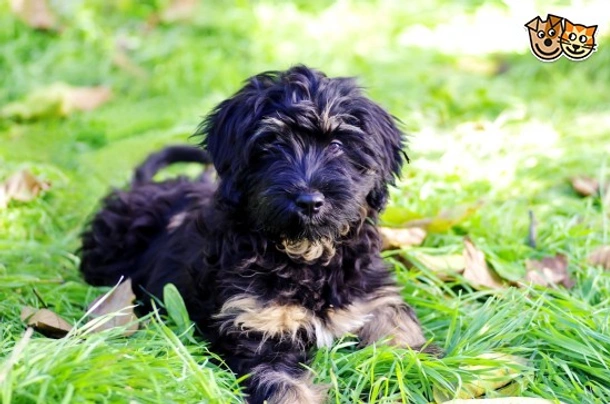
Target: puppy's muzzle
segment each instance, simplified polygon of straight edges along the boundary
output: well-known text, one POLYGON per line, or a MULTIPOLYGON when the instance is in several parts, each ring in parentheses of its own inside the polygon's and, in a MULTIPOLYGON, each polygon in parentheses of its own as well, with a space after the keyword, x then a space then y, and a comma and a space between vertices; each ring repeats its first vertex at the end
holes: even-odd
POLYGON ((301 213, 307 215, 311 215, 319 213, 322 208, 324 204, 325 199, 323 193, 317 192, 307 192, 299 194, 295 199, 295 203, 297 207, 301 213))

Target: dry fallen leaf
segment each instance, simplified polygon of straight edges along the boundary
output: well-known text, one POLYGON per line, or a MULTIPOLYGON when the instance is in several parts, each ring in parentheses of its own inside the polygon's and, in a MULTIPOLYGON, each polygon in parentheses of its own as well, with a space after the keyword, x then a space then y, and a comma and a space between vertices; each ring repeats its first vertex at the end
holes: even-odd
POLYGON ((416 227, 410 228, 398 228, 380 227, 379 229, 382 239, 382 250, 395 249, 399 249, 405 247, 421 245, 427 234, 425 230, 416 227))
POLYGON ((483 252, 476 248, 470 239, 466 238, 465 237, 464 242, 465 247, 464 252, 465 269, 462 276, 469 281, 475 288, 485 287, 495 289, 504 287, 501 278, 491 269, 487 265, 483 252))
POLYGON ((557 254, 553 257, 546 257, 540 260, 526 260, 526 271, 525 280, 538 285, 549 287, 553 287, 560 284, 568 288, 574 287, 574 282, 569 276, 568 269, 568 260, 566 256, 562 254, 557 254))
POLYGON ((588 258, 589 263, 594 266, 601 266, 606 269, 610 270, 610 246, 603 246, 594 250, 588 258))
POLYGON ((68 322, 52 311, 47 309, 41 309, 39 310, 29 306, 24 306, 21 313, 21 318, 27 325, 32 327, 37 331, 46 336, 52 338, 63 338, 73 327, 68 322))
POLYGON ((56 83, 49 86, 34 91, 22 100, 5 105, 0 111, 1 117, 23 120, 31 120, 52 117, 65 117, 76 111, 89 111, 94 109, 106 102, 111 98, 112 94, 110 89, 104 86, 90 87, 75 87, 62 83, 56 83))
POLYGON ((430 218, 425 218, 410 220, 403 225, 406 227, 419 227, 434 233, 442 233, 447 231, 456 225, 462 222, 475 214, 482 205, 482 201, 472 205, 460 205, 442 210, 436 217, 430 218))
POLYGON ((441 404, 565 404, 562 402, 553 400, 549 400, 540 398, 522 397, 505 397, 501 398, 477 399, 459 399, 446 401, 441 404))
POLYGON ((89 111, 95 109, 110 99, 112 95, 111 91, 108 87, 100 86, 95 87, 67 87, 64 94, 64 108, 62 112, 66 115, 68 115, 74 111, 89 111))
POLYGON ((463 366, 462 369, 468 371, 475 372, 478 377, 476 380, 457 386, 449 392, 444 391, 433 385, 433 396, 436 403, 450 402, 451 398, 466 399, 480 397, 491 391, 500 391, 504 392, 518 389, 518 385, 514 382, 523 375, 518 370, 526 365, 526 360, 520 357, 495 353, 488 353, 480 356, 481 359, 493 361, 493 364, 475 365, 463 366), (508 388, 514 384, 514 389, 508 388))
POLYGON ((191 20, 195 14, 194 13, 196 10, 197 4, 197 0, 173 0, 167 7, 160 12, 159 17, 160 21, 168 23, 191 20))
POLYGON ((34 199, 44 190, 49 189, 50 185, 48 182, 40 180, 27 170, 21 170, 8 178, 4 183, 0 184, 0 208, 5 208, 11 200, 14 200, 24 202, 28 202, 34 199))
POLYGON ((133 60, 130 55, 137 47, 133 41, 132 42, 128 36, 120 35, 116 38, 114 54, 111 61, 118 67, 124 71, 138 78, 145 78, 148 76, 148 72, 133 60))
POLYGON ((582 196, 586 197, 591 196, 598 195, 599 191, 599 182, 595 179, 587 177, 582 176, 576 177, 571 178, 571 182, 572 186, 576 192, 582 196))
POLYGON ((10 0, 11 8, 12 12, 28 25, 33 28, 43 30, 53 30, 58 29, 57 18, 49 7, 47 0, 10 0))
POLYGON ((420 253, 413 254, 413 258, 420 262, 422 266, 433 272, 442 280, 450 280, 455 279, 455 276, 463 272, 465 268, 465 262, 464 255, 462 254, 437 255, 437 256, 420 253))
POLYGON ((118 67, 128 73, 134 76, 141 78, 145 78, 148 76, 148 72, 143 68, 133 61, 125 50, 118 49, 115 53, 112 59, 113 63, 118 67))
POLYGON ((89 305, 88 312, 93 319, 96 323, 91 328, 96 332, 121 326, 127 326, 123 335, 129 336, 135 333, 138 329, 138 325, 137 318, 133 309, 133 304, 135 296, 132 290, 132 280, 128 278, 114 289, 110 292, 97 298, 89 305), (110 314, 114 315, 106 321, 95 321, 100 317, 105 316, 110 314))

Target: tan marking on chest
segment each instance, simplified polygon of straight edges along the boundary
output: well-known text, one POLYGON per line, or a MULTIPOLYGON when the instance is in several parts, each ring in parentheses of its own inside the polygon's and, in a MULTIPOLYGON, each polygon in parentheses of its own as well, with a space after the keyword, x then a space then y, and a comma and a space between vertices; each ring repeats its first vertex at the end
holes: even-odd
POLYGON ((299 305, 281 305, 273 303, 265 305, 252 296, 245 294, 239 295, 227 301, 215 318, 220 320, 220 332, 245 331, 252 330, 263 334, 263 341, 271 337, 296 341, 300 330, 309 338, 315 338, 317 347, 330 347, 335 339, 350 333, 357 333, 361 328, 374 319, 373 313, 381 307, 394 306, 402 304, 402 300, 393 288, 385 288, 372 299, 360 300, 344 308, 339 309, 329 308, 324 319, 315 315, 315 313, 299 305))
POLYGON ((306 309, 297 305, 278 305, 276 304, 264 305, 255 298, 249 295, 239 295, 229 300, 223 305, 221 310, 215 317, 221 321, 220 328, 222 332, 228 332, 232 329, 237 329, 243 331, 252 330, 262 333, 264 339, 271 337, 287 338, 295 340, 300 329, 308 329, 311 325, 311 320, 312 314, 306 309))

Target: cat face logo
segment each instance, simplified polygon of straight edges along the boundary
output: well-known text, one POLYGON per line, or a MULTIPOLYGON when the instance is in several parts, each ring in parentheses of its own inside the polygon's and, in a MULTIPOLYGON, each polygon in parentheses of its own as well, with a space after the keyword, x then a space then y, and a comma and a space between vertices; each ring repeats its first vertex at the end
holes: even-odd
POLYGON ((564 27, 559 40, 564 54, 569 59, 575 61, 583 60, 590 56, 596 49, 595 36, 594 36, 597 29, 597 25, 591 26, 586 26, 572 23, 568 20, 564 18, 564 27))
POLYGON ((538 16, 528 22, 525 26, 528 30, 530 39, 530 46, 532 54, 542 61, 549 62, 556 60, 562 55, 562 48, 559 39, 560 34, 562 30, 561 22, 564 18, 549 14, 547 20, 543 20, 538 16))

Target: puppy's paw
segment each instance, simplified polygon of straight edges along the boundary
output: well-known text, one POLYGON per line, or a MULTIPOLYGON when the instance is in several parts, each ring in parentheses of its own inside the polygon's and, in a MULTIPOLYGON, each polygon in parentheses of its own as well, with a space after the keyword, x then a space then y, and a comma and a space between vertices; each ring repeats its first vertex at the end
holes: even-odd
POLYGON ((307 380, 299 380, 294 383, 287 383, 281 386, 267 401, 268 404, 321 404, 325 402, 328 388, 327 386, 314 384, 307 380))

